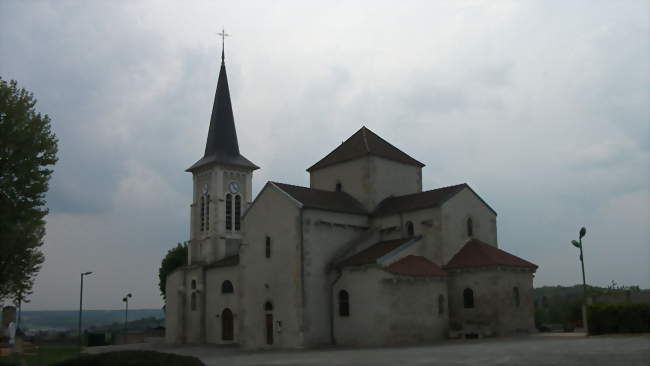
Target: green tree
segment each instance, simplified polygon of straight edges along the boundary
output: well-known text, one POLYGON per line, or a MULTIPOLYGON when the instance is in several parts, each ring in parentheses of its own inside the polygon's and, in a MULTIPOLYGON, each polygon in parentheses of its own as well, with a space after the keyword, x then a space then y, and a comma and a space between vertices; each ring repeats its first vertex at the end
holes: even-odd
POLYGON ((175 247, 169 250, 166 255, 163 259, 159 271, 159 287, 163 298, 166 299, 166 280, 168 275, 176 269, 183 266, 187 264, 188 252, 188 242, 183 242, 185 243, 180 243, 175 247))
POLYGON ((45 259, 40 249, 45 234, 44 219, 48 212, 45 197, 52 172, 51 168, 57 161, 57 139, 50 126, 50 118, 37 112, 34 107, 36 103, 32 93, 18 87, 16 81, 6 81, 0 78, 0 300, 11 299, 17 302, 26 300, 26 296, 30 294, 35 277, 45 259))

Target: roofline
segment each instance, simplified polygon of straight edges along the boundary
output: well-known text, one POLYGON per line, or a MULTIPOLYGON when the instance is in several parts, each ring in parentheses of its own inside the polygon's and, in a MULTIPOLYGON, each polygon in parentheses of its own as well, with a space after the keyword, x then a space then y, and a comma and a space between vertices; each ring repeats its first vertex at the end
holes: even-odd
POLYGON ((215 161, 208 162, 197 166, 196 164, 204 158, 201 159, 188 168, 183 171, 193 173, 198 170, 203 169, 207 170, 215 165, 219 165, 227 167, 243 168, 245 170, 254 171, 260 169, 260 167, 256 165, 252 166, 233 164, 226 163, 215 161))
POLYGON ((383 266, 385 265, 398 254, 407 248, 413 245, 421 240, 423 235, 419 235, 412 238, 401 245, 383 255, 375 260, 375 262, 383 266))
POLYGON ((533 264, 533 266, 510 265, 502 264, 485 264, 481 265, 459 266, 450 266, 452 267, 446 265, 441 267, 444 271, 459 271, 471 269, 490 269, 495 268, 512 269, 516 268, 517 269, 527 270, 529 271, 536 272, 539 266, 533 264))
POLYGON ((303 206, 303 204, 292 197, 288 193, 284 191, 271 181, 267 181, 267 182, 254 199, 249 206, 241 216, 242 221, 252 209, 259 198, 261 197, 265 190, 269 189, 269 187, 278 191, 283 195, 289 198, 291 202, 297 205, 300 210, 303 206))
MULTIPOLYGON (((314 164, 305 171, 310 172, 319 170, 340 164, 363 158, 369 156, 380 158, 390 161, 410 166, 415 166, 421 168, 425 167, 426 165, 420 162, 413 158, 413 159, 420 164, 412 164, 385 157, 372 152, 366 152, 361 155, 337 161, 320 167, 314 168, 314 166, 318 164, 318 162, 314 164)), ((322 160, 328 156, 325 156, 322 160)))

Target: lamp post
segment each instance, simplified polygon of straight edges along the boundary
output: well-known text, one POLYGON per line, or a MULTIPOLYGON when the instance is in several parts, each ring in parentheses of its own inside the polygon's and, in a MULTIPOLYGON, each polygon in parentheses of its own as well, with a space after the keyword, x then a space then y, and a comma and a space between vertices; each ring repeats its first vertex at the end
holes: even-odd
POLYGON ((79 351, 80 353, 83 345, 82 336, 82 310, 83 288, 83 284, 84 276, 86 276, 92 274, 92 272, 90 271, 88 272, 81 273, 80 280, 81 278, 80 285, 80 289, 79 310, 78 321, 79 343, 79 351))
MULTIPOLYGON (((124 329, 125 337, 126 337, 128 320, 128 299, 132 297, 132 295, 133 294, 129 293, 123 298, 123 302, 125 302, 125 316, 124 329)), ((126 342, 126 338, 125 339, 126 342)))
POLYGON ((584 266, 584 261, 583 252, 582 239, 586 234, 586 228, 582 227, 579 232, 579 241, 573 240, 571 241, 572 245, 580 249, 580 255, 579 257, 581 262, 582 275, 583 281, 583 295, 582 314, 583 328, 588 332, 587 302, 587 293, 585 273, 584 266))
POLYGON ((582 227, 579 232, 579 239, 578 241, 574 240, 571 241, 572 244, 580 250, 580 256, 579 256, 581 263, 583 283, 583 299, 586 304, 587 295, 586 284, 584 264, 583 250, 582 243, 582 239, 586 234, 586 228, 582 227))

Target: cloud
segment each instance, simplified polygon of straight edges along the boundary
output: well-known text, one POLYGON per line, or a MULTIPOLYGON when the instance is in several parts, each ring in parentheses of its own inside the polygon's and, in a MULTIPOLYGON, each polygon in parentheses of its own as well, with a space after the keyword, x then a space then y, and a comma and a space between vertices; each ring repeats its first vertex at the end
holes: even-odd
POLYGON ((182 171, 202 156, 221 54, 217 33, 224 24, 227 32, 226 60, 241 152, 262 167, 254 176, 255 193, 269 180, 308 185, 308 174, 303 171, 364 125, 427 165, 423 177, 425 189, 467 181, 498 213, 500 246, 540 265, 536 285, 579 283, 575 250, 568 244, 582 224, 588 226, 587 279, 596 284, 623 283, 650 286, 647 268, 647 205, 650 180, 649 80, 648 7, 647 2, 538 2, 458 3, 418 2, 395 8, 393 2, 312 4, 293 3, 149 2, 1 2, 0 12, 0 74, 35 92, 38 110, 51 115, 61 154, 51 184, 44 266, 33 299, 32 308, 73 308, 79 271, 97 270, 86 302, 92 307, 117 307, 125 289, 137 293, 143 307, 160 306, 155 272, 166 249, 187 238, 192 176, 182 171))

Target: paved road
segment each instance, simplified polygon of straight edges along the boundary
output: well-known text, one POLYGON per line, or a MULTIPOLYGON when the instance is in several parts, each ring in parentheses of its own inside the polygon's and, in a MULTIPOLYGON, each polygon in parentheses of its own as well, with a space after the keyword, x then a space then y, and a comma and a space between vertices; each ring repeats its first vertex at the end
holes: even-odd
POLYGON ((581 337, 542 334, 517 338, 496 338, 483 340, 461 341, 449 341, 429 346, 349 349, 339 348, 314 350, 276 351, 243 351, 238 348, 206 345, 202 346, 171 346, 159 344, 145 344, 99 347, 88 349, 88 353, 93 353, 124 349, 148 349, 194 356, 199 358, 209 366, 256 366, 260 365, 323 366, 346 365, 362 366, 443 365, 455 366, 476 365, 494 366, 509 365, 535 366, 548 365, 582 365, 586 366, 599 365, 607 366, 618 365, 632 366, 639 365, 650 365, 650 335, 581 337))

